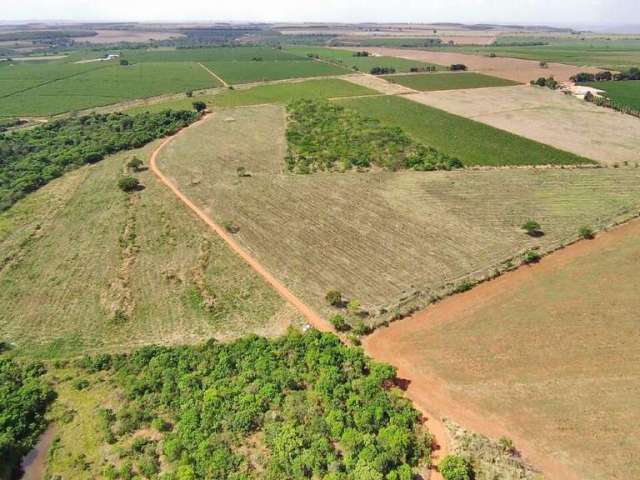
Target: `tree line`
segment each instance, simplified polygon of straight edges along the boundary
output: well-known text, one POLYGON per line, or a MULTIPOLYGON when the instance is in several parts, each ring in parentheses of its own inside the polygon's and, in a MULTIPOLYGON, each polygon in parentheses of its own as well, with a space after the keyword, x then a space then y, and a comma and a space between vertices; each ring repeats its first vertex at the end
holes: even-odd
POLYGON ((615 81, 636 80, 640 80, 640 68, 634 67, 625 72, 613 73, 609 71, 594 73, 581 72, 576 75, 571 77, 571 80, 576 83, 596 82, 605 81, 615 81))
POLYGON ((5 210, 29 193, 34 191, 66 172, 82 165, 100 161, 107 155, 124 150, 139 148, 151 141, 164 136, 172 134, 196 120, 200 114, 190 111, 174 111, 169 110, 157 113, 141 113, 133 116, 121 113, 95 114, 59 119, 31 129, 0 134, 0 211, 5 210))

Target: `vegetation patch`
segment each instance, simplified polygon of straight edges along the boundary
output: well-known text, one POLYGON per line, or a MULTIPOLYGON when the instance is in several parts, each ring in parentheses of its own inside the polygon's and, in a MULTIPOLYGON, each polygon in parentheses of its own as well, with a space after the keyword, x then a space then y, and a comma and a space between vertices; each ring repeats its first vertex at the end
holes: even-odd
MULTIPOLYGON (((86 357, 80 361, 77 376, 110 383, 122 393, 119 404, 106 404, 96 413, 103 461, 95 465, 92 456, 81 460, 92 477, 123 478, 139 474, 147 478, 186 479, 190 478, 243 479, 321 478, 336 479, 411 479, 417 467, 429 465, 431 436, 421 428, 420 415, 393 385, 395 370, 390 366, 373 362, 361 350, 344 346, 336 336, 312 331, 302 334, 293 331, 274 341, 252 336, 229 343, 210 342, 194 347, 145 347, 127 355, 86 357)), ((49 472, 54 475, 63 473, 56 470, 57 459, 49 472)), ((65 458, 60 451, 54 458, 65 458)))
POLYGON ((0 341, 0 479, 12 479, 18 472, 22 457, 31 450, 48 425, 45 414, 49 406, 55 398, 55 393, 43 378, 46 368, 40 363, 33 363, 21 364, 1 353, 6 344, 0 341))
POLYGON ((81 165, 95 163, 103 159, 105 155, 128 149, 138 148, 153 140, 175 132, 194 121, 197 117, 196 112, 180 111, 165 111, 157 114, 144 113, 132 116, 121 114, 100 114, 56 120, 50 123, 31 129, 11 134, 0 135, 0 211, 8 208, 28 193, 36 190, 64 173, 81 165))
POLYGON ((344 68, 326 63, 297 59, 299 60, 273 61, 239 61, 206 63, 208 67, 230 84, 237 84, 266 81, 282 80, 292 78, 317 77, 333 75, 343 75, 349 72, 344 68))
POLYGON ((353 168, 366 169, 375 166, 393 171, 407 168, 421 171, 458 168, 462 167, 462 163, 457 159, 442 153, 432 148, 415 142, 398 127, 388 127, 381 124, 378 120, 366 117, 355 111, 327 102, 301 100, 288 105, 289 121, 287 136, 289 144, 289 153, 287 157, 287 166, 289 170, 299 173, 333 170, 345 171, 353 168))
POLYGON ((611 106, 619 110, 624 110, 625 106, 629 110, 640 112, 640 81, 630 81, 607 81, 586 83, 585 85, 602 90, 606 91, 606 99, 611 106))
POLYGON ((385 80, 395 83, 420 91, 431 91, 463 89, 510 86, 517 85, 517 82, 504 79, 476 73, 440 73, 436 75, 432 74, 404 75, 385 76, 385 80))
POLYGON ((484 124, 403 98, 389 96, 340 100, 342 105, 378 119, 386 125, 400 127, 415 140, 431 146, 449 155, 460 158, 465 165, 502 165, 573 164, 594 163, 584 158, 484 124))

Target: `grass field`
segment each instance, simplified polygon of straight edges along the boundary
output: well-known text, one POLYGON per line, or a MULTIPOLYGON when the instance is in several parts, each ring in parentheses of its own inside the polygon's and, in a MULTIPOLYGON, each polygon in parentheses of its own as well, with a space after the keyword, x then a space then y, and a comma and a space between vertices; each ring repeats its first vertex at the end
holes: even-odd
POLYGON ((640 81, 610 81, 608 82, 596 82, 586 83, 586 85, 602 90, 606 91, 606 95, 617 104, 630 107, 640 111, 640 81))
POLYGON ((402 98, 386 96, 380 97, 341 100, 340 104, 357 110, 364 114, 377 118, 387 124, 401 127, 418 141, 436 148, 452 156, 460 158, 465 165, 533 165, 556 164, 561 165, 572 164, 591 163, 589 160, 483 124, 402 98))
MULTIPOLYGON (((54 63, 51 72, 67 69, 71 72, 80 71, 85 72, 54 80, 40 86, 35 86, 21 93, 15 93, 2 99, 0 107, 0 116, 43 116, 109 104, 137 98, 221 86, 217 80, 196 63, 188 62, 168 62, 166 63, 143 63, 127 66, 114 65, 104 68, 88 67, 89 64, 78 65, 72 64, 59 65, 54 63)), ((51 66, 34 67, 43 68, 48 71, 51 66)))
POLYGON ((378 94, 375 91, 340 79, 320 79, 268 85, 262 85, 243 89, 229 90, 213 95, 196 95, 192 98, 183 98, 160 102, 156 104, 136 106, 126 110, 131 113, 145 111, 160 111, 166 109, 190 109, 194 100, 201 100, 213 107, 224 107, 263 104, 271 103, 276 104, 286 104, 292 101, 302 99, 323 99, 378 94))
POLYGON ((331 314, 323 299, 328 289, 338 289, 349 299, 357 298, 374 317, 415 295, 426 299, 446 288, 457 285, 470 273, 479 275, 504 265, 506 260, 533 246, 548 249, 575 237, 581 225, 602 226, 612 219, 632 215, 640 206, 640 169, 512 169, 445 172, 387 172, 299 175, 285 174, 284 108, 275 106, 258 106, 216 111, 210 119, 188 131, 164 150, 159 159, 159 168, 179 185, 180 189, 219 222, 233 222, 239 226, 238 240, 272 272, 305 301, 324 314, 331 314), (531 217, 544 224, 545 236, 531 239, 519 227, 531 217), (252 177, 238 178, 237 167, 244 167, 252 177))
POLYGON ((440 73, 438 74, 398 75, 384 76, 383 78, 390 82, 395 83, 420 91, 431 91, 496 87, 517 85, 517 82, 481 74, 475 73, 440 73))
MULTIPOLYGON (((635 287, 640 279, 637 263, 640 253, 640 223, 636 221, 593 241, 571 247, 573 251, 560 252, 530 270, 510 274, 448 301, 425 312, 428 317, 400 322, 376 333, 374 341, 409 367, 404 374, 438 376, 452 397, 493 425, 501 425, 558 462, 569 466, 579 479, 594 480, 640 478, 640 433, 637 427, 640 421, 640 348, 636 318, 640 303, 635 287)), ((440 414, 450 417, 445 408, 440 414)))
POLYGON ((143 50, 139 49, 123 50, 121 53, 122 57, 134 62, 199 62, 236 61, 250 61, 255 58, 259 58, 264 61, 305 60, 311 60, 286 51, 268 47, 210 47, 212 48, 172 49, 143 50))
POLYGON ((605 165, 628 164, 634 165, 640 161, 640 123, 636 118, 588 103, 571 96, 563 95, 545 88, 524 86, 516 86, 478 90, 464 90, 416 93, 406 98, 491 126, 598 162, 605 165))
POLYGON ((117 188, 117 177, 133 154, 145 159, 152 145, 142 150, 110 157, 97 164, 71 172, 28 197, 0 216, 0 338, 16 343, 20 351, 36 356, 74 355, 83 350, 130 348, 141 344, 191 342, 214 336, 227 337, 251 332, 280 333, 295 315, 283 301, 215 236, 177 202, 174 196, 147 171, 138 174, 146 189, 128 196, 117 188))
POLYGON ((230 84, 238 84, 264 81, 281 80, 291 78, 315 77, 333 75, 341 75, 349 72, 344 68, 320 62, 305 60, 279 60, 275 61, 231 61, 206 63, 205 65, 230 84))

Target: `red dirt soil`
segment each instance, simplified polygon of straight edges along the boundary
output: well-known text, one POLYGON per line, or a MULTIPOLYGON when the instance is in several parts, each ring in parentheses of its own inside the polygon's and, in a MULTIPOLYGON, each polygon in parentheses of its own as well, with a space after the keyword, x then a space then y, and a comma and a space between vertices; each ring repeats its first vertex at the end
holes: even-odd
POLYGON ((443 417, 450 418, 467 428, 495 439, 505 435, 512 438, 527 461, 542 471, 547 479, 578 480, 578 475, 566 466, 556 462, 537 450, 536 446, 526 439, 515 436, 500 416, 485 414, 472 405, 466 405, 448 391, 446 382, 438 376, 417 371, 412 362, 415 352, 408 352, 400 339, 410 336, 422 336, 434 326, 455 321, 463 313, 468 314, 481 308, 505 290, 517 288, 532 277, 544 272, 551 272, 560 269, 572 260, 609 247, 623 237, 629 235, 640 235, 640 219, 628 223, 598 235, 595 240, 581 241, 548 256, 538 264, 523 267, 477 286, 470 291, 449 297, 442 301, 409 318, 395 322, 388 327, 379 329, 364 340, 363 344, 368 354, 377 360, 389 363, 397 367, 399 377, 411 380, 405 393, 416 405, 443 417))

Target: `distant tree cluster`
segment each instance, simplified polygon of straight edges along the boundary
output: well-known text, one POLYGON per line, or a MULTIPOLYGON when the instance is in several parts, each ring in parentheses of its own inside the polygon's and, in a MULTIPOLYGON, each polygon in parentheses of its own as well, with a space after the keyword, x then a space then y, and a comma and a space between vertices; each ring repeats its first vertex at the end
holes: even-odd
POLYGON ((67 171, 82 165, 99 161, 105 156, 119 151, 141 147, 153 140, 173 133, 194 121, 198 116, 197 112, 179 111, 165 111, 158 113, 143 113, 132 116, 120 113, 98 114, 55 120, 47 124, 28 130, 0 134, 0 211, 5 210, 27 194, 38 189, 67 171))
POLYGON ((467 70, 467 66, 463 64, 453 64, 448 68, 452 71, 465 71, 467 70))
POLYGON ((396 73, 396 72, 395 68, 389 67, 381 67, 377 66, 379 67, 374 67, 370 69, 370 74, 375 75, 383 75, 392 74, 396 73))
POLYGON ((354 52, 353 55, 355 57, 369 57, 370 55, 371 54, 367 51, 356 51, 358 52, 354 52))
POLYGON ((640 68, 634 67, 627 71, 613 74, 609 71, 598 72, 594 74, 592 73, 581 72, 571 78, 572 81, 576 83, 596 82, 605 81, 613 81, 640 80, 640 68))
POLYGON ((168 480, 200 479, 269 480, 322 478, 328 480, 411 480, 418 465, 429 460, 431 437, 421 429, 419 414, 408 401, 391 388, 396 373, 391 366, 373 362, 359 349, 345 347, 336 336, 312 330, 304 334, 294 332, 275 340, 252 336, 229 343, 209 342, 203 346, 167 347, 145 347, 131 354, 98 359, 86 358, 79 363, 90 371, 107 370, 124 390, 125 403, 116 411, 99 411, 102 435, 108 443, 115 443, 123 435, 145 428, 154 428, 163 436, 161 443, 137 435, 120 465, 106 464, 105 478, 131 478, 136 475, 157 479, 160 452, 170 466, 162 478, 168 480))
POLYGON ((410 70, 411 73, 426 72, 435 72, 437 69, 435 65, 428 65, 424 67, 411 67, 410 70))
POLYGON ((532 80, 529 84, 542 87, 546 87, 552 90, 556 90, 559 86, 558 82, 555 80, 553 76, 547 78, 541 77, 536 80, 532 80))
POLYGON ((33 363, 22 365, 11 359, 0 356, 0 478, 14 478, 19 468, 22 457, 30 451, 36 443, 40 434, 46 429, 47 423, 45 416, 48 407, 55 398, 55 394, 41 376, 46 372, 44 366, 40 363, 33 363))
POLYGON ((424 171, 443 169, 447 170, 462 167, 462 162, 431 147, 414 142, 401 128, 383 126, 378 120, 362 116, 358 113, 326 101, 306 100, 292 102, 288 107, 290 119, 287 135, 289 147, 287 162, 289 171, 300 173, 310 173, 318 171, 345 171, 353 168, 366 169, 374 165, 388 170, 409 169, 424 171))

